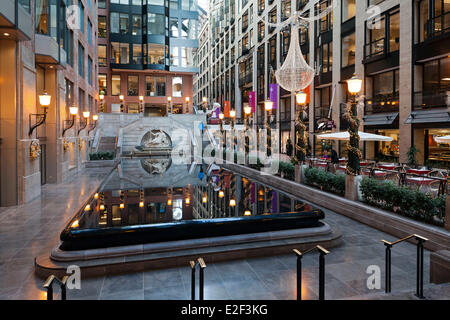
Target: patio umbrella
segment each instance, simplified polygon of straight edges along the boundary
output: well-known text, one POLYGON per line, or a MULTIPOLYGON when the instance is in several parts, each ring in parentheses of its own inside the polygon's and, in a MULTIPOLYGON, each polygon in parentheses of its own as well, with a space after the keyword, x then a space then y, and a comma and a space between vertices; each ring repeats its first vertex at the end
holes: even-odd
POLYGON ((436 137, 434 137, 434 140, 438 143, 450 143, 450 135, 446 136, 436 137))
MULTIPOLYGON (((346 132, 338 132, 326 134, 322 134, 317 136, 317 139, 326 140, 337 140, 348 141, 349 139, 349 135, 348 131, 344 131, 346 132)), ((359 131, 360 140, 363 141, 393 141, 393 138, 385 136, 368 133, 359 131)))

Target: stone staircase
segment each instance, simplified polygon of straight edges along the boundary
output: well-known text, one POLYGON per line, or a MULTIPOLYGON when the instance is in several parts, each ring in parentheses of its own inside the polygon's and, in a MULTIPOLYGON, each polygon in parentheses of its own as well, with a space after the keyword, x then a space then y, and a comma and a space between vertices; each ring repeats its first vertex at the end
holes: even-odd
POLYGON ((113 136, 113 137, 102 136, 100 139, 97 149, 98 152, 115 151, 116 149, 116 137, 113 136))

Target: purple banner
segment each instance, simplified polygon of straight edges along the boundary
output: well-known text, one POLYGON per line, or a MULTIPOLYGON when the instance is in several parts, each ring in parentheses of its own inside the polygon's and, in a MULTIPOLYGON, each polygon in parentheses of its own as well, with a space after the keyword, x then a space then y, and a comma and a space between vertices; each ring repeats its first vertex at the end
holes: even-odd
POLYGON ((277 109, 278 95, 278 84, 270 84, 269 87, 269 98, 273 103, 273 109, 277 109))
POLYGON ((271 212, 274 213, 278 213, 278 196, 276 191, 272 190, 272 201, 271 208, 272 206, 271 212))
POLYGON ((256 93, 254 91, 250 91, 249 94, 249 107, 251 107, 252 113, 255 113, 256 111, 256 93))

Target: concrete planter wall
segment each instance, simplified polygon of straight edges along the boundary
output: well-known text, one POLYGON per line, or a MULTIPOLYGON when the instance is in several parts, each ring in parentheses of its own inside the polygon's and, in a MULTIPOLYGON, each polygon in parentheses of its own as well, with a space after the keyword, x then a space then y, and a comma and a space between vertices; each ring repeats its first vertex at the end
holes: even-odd
POLYGON ((114 167, 117 163, 119 161, 115 160, 94 160, 90 161, 86 161, 85 164, 85 168, 91 168, 108 167, 114 167))

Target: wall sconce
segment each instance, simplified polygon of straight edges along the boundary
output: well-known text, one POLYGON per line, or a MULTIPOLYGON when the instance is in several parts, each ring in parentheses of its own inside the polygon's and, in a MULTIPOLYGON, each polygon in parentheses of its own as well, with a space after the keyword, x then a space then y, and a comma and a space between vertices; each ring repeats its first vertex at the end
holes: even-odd
POLYGON ((224 191, 220 190, 218 194, 219 198, 224 198, 224 191))
POLYGON ((98 115, 94 115, 93 114, 92 119, 95 122, 92 124, 90 124, 90 127, 88 131, 88 136, 90 132, 96 128, 97 123, 98 119, 98 115))
POLYGON ((78 135, 79 135, 81 131, 85 129, 87 125, 89 116, 90 116, 90 112, 88 111, 84 111, 83 113, 83 117, 80 117, 80 125, 78 131, 78 135))
POLYGON ((40 104, 43 108, 43 113, 39 114, 30 114, 29 117, 29 136, 31 136, 33 131, 38 127, 45 123, 47 114, 48 108, 51 102, 51 95, 49 95, 45 90, 44 93, 40 95, 39 96, 39 102, 40 104), (36 117, 35 122, 32 126, 32 117, 36 117))
POLYGON ((75 119, 76 115, 78 112, 78 107, 74 106, 73 106, 69 108, 69 111, 71 115, 71 119, 69 120, 64 120, 64 128, 62 134, 63 138, 66 131, 72 128, 75 123, 75 119))

